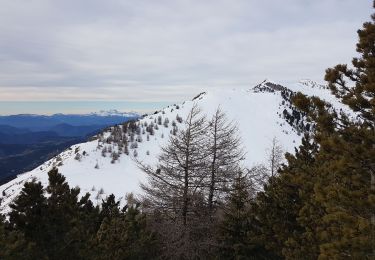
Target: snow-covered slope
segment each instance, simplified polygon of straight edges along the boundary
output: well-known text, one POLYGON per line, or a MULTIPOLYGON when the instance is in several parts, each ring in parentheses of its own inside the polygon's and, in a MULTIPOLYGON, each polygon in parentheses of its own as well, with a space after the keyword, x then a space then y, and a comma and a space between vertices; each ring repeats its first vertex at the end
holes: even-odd
POLYGON ((7 206, 21 190, 24 183, 35 179, 46 185, 48 181, 47 172, 54 166, 58 167, 60 172, 64 174, 71 186, 79 186, 82 193, 91 192, 93 201, 99 200, 112 193, 118 198, 124 198, 125 194, 131 192, 140 193, 139 183, 145 181, 146 175, 139 169, 134 161, 134 155, 139 160, 151 165, 156 165, 161 146, 166 145, 173 128, 181 129, 184 123, 177 120, 178 117, 184 119, 195 102, 209 118, 219 105, 227 115, 229 119, 237 123, 246 153, 245 166, 249 168, 256 164, 264 162, 273 138, 276 137, 286 151, 293 151, 294 147, 300 145, 301 133, 307 124, 304 120, 304 115, 293 115, 293 108, 288 100, 288 95, 296 91, 300 91, 307 95, 315 95, 331 103, 336 109, 345 109, 344 105, 334 98, 326 87, 307 80, 298 83, 285 87, 269 81, 265 81, 251 89, 235 89, 205 92, 195 98, 182 104, 169 106, 158 112, 140 119, 134 126, 138 129, 132 134, 124 134, 121 127, 117 127, 117 137, 115 137, 115 128, 110 128, 100 136, 94 137, 92 141, 75 145, 32 171, 22 174, 10 182, 0 187, 0 192, 3 196, 0 211, 4 212, 8 210, 7 206), (119 153, 119 146, 112 138, 123 139, 125 135, 128 140, 129 146, 129 155, 125 155, 123 146, 117 160, 111 159, 111 151, 119 153), (148 133, 152 124, 154 135, 148 133), (159 119, 163 124, 158 125, 159 119), (135 141, 131 141, 133 135, 135 141))

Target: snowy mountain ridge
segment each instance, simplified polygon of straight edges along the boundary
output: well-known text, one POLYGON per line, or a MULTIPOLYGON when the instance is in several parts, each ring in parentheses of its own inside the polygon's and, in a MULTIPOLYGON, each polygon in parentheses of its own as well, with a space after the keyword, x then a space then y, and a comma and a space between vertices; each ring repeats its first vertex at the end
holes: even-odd
POLYGON ((101 110, 98 112, 93 112, 88 115, 105 116, 114 116, 131 117, 137 116, 140 115, 136 112, 123 112, 119 111, 116 109, 112 109, 108 110, 101 110))
POLYGON ((184 127, 183 121, 194 104, 198 105, 209 120, 219 106, 229 119, 237 124, 246 155, 243 165, 248 168, 265 162, 273 137, 277 139, 285 151, 293 152, 294 148, 299 145, 302 133, 309 130, 310 126, 304 114, 296 110, 290 102, 290 95, 298 91, 310 96, 317 96, 330 103, 336 109, 346 111, 346 107, 337 100, 324 85, 307 80, 286 86, 266 80, 252 88, 248 89, 213 90, 203 92, 191 100, 182 103, 169 106, 151 115, 146 116, 134 122, 109 128, 104 132, 94 137, 88 142, 75 145, 31 171, 20 175, 15 179, 1 186, 2 202, 0 206, 0 211, 5 212, 9 210, 8 206, 21 190, 25 182, 33 180, 41 181, 45 187, 48 182, 48 171, 53 167, 57 167, 72 187, 79 186, 82 194, 89 192, 93 201, 99 201, 112 193, 121 200, 126 194, 132 192, 136 194, 141 194, 140 183, 146 181, 146 175, 138 168, 134 158, 146 164, 157 165, 160 148, 168 143, 168 137, 184 127))

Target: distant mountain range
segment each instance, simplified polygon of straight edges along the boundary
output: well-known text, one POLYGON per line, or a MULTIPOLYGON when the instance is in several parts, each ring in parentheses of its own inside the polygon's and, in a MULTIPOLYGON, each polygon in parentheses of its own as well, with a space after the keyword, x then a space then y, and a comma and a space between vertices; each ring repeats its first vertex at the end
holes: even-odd
POLYGON ((50 131, 53 127, 56 131, 56 126, 60 125, 64 125, 63 128, 67 131, 67 124, 73 127, 92 126, 107 126, 123 122, 125 118, 126 119, 135 119, 140 116, 136 113, 122 113, 115 110, 108 111, 101 111, 98 113, 85 114, 81 115, 73 114, 64 114, 44 115, 24 114, 4 116, 0 116, 0 125, 5 125, 23 129, 28 130, 33 132, 38 131, 50 131))
POLYGON ((56 114, 49 116, 43 115, 25 114, 5 116, 0 116, 0 183, 7 181, 15 176, 15 175, 32 169, 44 161, 49 159, 68 147, 77 143, 86 141, 87 137, 94 135, 106 127, 132 120, 138 119, 139 115, 135 113, 122 113, 115 110, 101 112, 81 115, 63 114, 56 114))

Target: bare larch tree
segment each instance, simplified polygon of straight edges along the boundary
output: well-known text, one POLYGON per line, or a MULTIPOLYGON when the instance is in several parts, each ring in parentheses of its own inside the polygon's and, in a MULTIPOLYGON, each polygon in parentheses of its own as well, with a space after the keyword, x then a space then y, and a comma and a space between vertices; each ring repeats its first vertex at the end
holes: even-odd
POLYGON ((282 147, 276 137, 275 136, 272 140, 272 143, 270 148, 268 152, 268 165, 270 177, 271 177, 275 176, 282 163, 284 159, 284 152, 282 147))
POLYGON ((172 220, 181 221, 184 226, 187 225, 189 215, 194 211, 192 206, 194 197, 199 193, 204 183, 204 164, 205 154, 204 150, 205 126, 205 117, 201 115, 200 109, 194 104, 185 121, 185 127, 175 135, 170 135, 168 145, 162 148, 161 154, 159 157, 159 162, 156 170, 153 169, 140 163, 140 167, 148 174, 148 184, 143 184, 142 187, 146 193, 146 201, 150 203, 149 207, 162 211, 165 215, 170 217, 172 220))
POLYGON ((241 141, 238 134, 238 128, 233 122, 229 122, 224 112, 218 107, 208 124, 206 145, 208 173, 206 181, 208 188, 208 206, 210 211, 212 212, 215 203, 226 196, 232 183, 240 170, 240 163, 244 158, 244 153, 241 147, 241 141))

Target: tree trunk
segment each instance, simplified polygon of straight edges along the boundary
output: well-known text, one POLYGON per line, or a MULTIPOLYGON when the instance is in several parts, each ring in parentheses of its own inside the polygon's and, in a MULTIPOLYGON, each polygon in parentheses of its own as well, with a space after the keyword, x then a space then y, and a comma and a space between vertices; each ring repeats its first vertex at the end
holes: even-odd
POLYGON ((211 178, 209 194, 209 209, 211 214, 213 207, 213 200, 215 187, 215 183, 216 181, 215 177, 216 171, 215 173, 216 167, 217 149, 217 118, 216 118, 214 130, 214 136, 213 153, 213 157, 211 167, 211 178))
POLYGON ((211 180, 209 194, 209 208, 210 212, 212 211, 213 207, 213 201, 215 185, 215 171, 214 167, 215 167, 214 163, 212 163, 211 176, 211 180))
MULTIPOLYGON (((186 226, 187 224, 188 203, 188 199, 189 179, 189 172, 190 148, 190 138, 191 136, 190 127, 187 131, 187 141, 185 155, 185 161, 184 176, 184 180, 183 199, 183 204, 182 211, 183 225, 186 226)), ((192 117, 190 117, 189 122, 190 126, 192 121, 192 117)))
POLYGON ((188 184, 189 186, 188 177, 188 169, 185 169, 184 183, 183 198, 183 206, 182 211, 183 225, 185 226, 187 225, 187 221, 188 203, 188 184))
MULTIPOLYGON (((374 208, 372 213, 371 220, 371 234, 373 249, 372 247, 373 251, 372 253, 375 258, 375 212, 374 208)), ((369 192, 374 193, 375 191, 375 164, 371 165, 370 166, 371 170, 370 175, 371 173, 371 191, 369 192)), ((373 146, 375 150, 375 145, 373 145, 373 146)))

